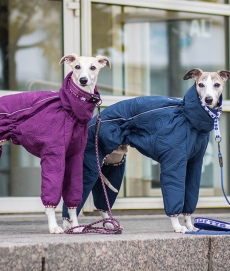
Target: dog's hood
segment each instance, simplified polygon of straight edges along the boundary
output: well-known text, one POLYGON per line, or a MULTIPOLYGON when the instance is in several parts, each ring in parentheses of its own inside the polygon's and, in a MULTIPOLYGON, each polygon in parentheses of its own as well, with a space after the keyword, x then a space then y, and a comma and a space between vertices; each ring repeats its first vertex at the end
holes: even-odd
MULTIPOLYGON (((214 126, 214 121, 216 115, 217 117, 218 110, 208 108, 213 114, 212 118, 210 115, 205 109, 202 105, 196 88, 196 84, 194 84, 187 92, 184 97, 183 102, 183 113, 190 123, 192 127, 201 132, 209 132, 213 130, 214 126)), ((220 104, 222 101, 222 94, 220 98, 220 104)))
POLYGON ((60 98, 64 109, 76 116, 76 117, 80 123, 88 123, 88 121, 92 118, 93 112, 96 106, 96 103, 88 101, 93 97, 100 99, 100 95, 98 91, 97 87, 95 87, 94 94, 91 94, 82 90, 75 84, 71 78, 72 74, 72 72, 70 72, 66 77, 64 80, 62 88, 60 90, 60 98))

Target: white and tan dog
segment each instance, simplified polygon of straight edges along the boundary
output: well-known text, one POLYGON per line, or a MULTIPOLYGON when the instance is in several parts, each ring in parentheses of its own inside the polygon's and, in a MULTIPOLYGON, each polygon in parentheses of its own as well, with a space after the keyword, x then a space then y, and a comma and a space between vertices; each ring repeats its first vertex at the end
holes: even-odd
POLYGON ((197 68, 193 69, 186 74, 183 79, 187 80, 191 78, 195 79, 197 90, 199 95, 202 100, 203 103, 210 108, 214 108, 218 107, 218 104, 219 98, 223 90, 224 83, 229 79, 226 75, 228 74, 228 71, 208 72, 203 72, 201 69, 197 68))
POLYGON ((89 57, 79 56, 73 53, 62 57, 59 63, 60 65, 65 62, 71 66, 73 72, 67 75, 59 92, 47 91, 28 92, 5 96, 0 98, 0 156, 2 152, 2 146, 6 141, 11 140, 13 144, 21 145, 32 154, 41 158, 42 177, 41 196, 42 202, 45 207, 45 211, 48 218, 48 225, 50 233, 63 233, 63 229, 57 225, 55 214, 55 209, 59 202, 62 195, 64 201, 69 206, 68 210, 70 217, 70 222, 72 227, 78 226, 78 222, 76 214, 76 207, 81 203, 82 187, 82 166, 85 146, 87 141, 87 135, 88 123, 92 117, 96 105, 100 100, 100 95, 95 87, 100 69, 106 66, 110 68, 110 62, 108 58, 104 56, 89 57))
POLYGON ((95 57, 91 57, 79 56, 73 53, 62 57, 59 63, 59 65, 63 64, 64 62, 68 64, 69 64, 73 71, 72 78, 75 84, 80 88, 85 91, 89 93, 94 93, 94 91, 97 81, 98 76, 100 69, 106 66, 111 69, 111 64, 108 58, 104 56, 99 55, 95 57))
MULTIPOLYGON (((222 94, 224 83, 228 80, 230 76, 230 72, 225 70, 216 72, 203 72, 201 69, 198 68, 190 70, 182 79, 187 80, 191 78, 195 79, 197 91, 203 103, 210 108, 218 108, 220 95, 222 94)), ((174 216, 170 217, 172 225, 174 231, 180 233, 184 233, 187 231, 195 231, 196 229, 193 225, 191 219, 191 215, 184 214, 184 218, 185 226, 182 226, 179 222, 178 216, 174 216)), ((121 146, 106 157, 106 162, 112 164, 119 163, 122 159, 124 155, 128 150, 128 145, 121 146)), ((99 211, 103 218, 109 218, 108 213, 104 211, 99 211)), ((112 227, 112 225, 108 223, 107 227, 112 227)))

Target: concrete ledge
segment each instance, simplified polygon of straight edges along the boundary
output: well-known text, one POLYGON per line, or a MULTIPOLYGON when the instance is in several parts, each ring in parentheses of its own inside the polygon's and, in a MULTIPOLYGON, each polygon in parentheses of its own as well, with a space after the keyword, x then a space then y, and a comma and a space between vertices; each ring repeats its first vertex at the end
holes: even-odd
MULTIPOLYGON (((48 234, 47 223, 45 215, 31 215, 23 216, 0 216, 0 270, 8 271, 27 270, 40 270, 44 271, 53 270, 61 270, 65 271, 75 270, 79 271, 94 270, 102 271, 103 270, 123 271, 134 270, 154 270, 161 271, 174 270, 178 271, 182 270, 223 271, 229 270, 230 262, 230 235, 220 236, 190 235, 171 233, 170 222, 167 217, 160 215, 136 216, 123 216, 117 217, 125 229, 121 235, 101 235, 97 234, 75 235, 54 235, 48 234)), ((228 215, 213 214, 208 216, 220 220, 229 221, 228 215)), ((80 222, 85 224, 94 221, 98 217, 80 217, 80 222)))
POLYGON ((0 266, 1 270, 83 270, 118 270, 116 271, 126 270, 209 270, 210 261, 209 256, 209 239, 204 237, 190 238, 185 239, 175 238, 146 239, 122 240, 115 240, 95 242, 68 243, 42 244, 30 245, 28 244, 0 247, 0 266))

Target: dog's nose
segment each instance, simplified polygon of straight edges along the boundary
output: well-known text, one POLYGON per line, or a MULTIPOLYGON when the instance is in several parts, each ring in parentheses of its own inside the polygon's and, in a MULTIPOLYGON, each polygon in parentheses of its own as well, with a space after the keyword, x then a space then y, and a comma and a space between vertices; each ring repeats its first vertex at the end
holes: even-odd
POLYGON ((205 99, 206 104, 211 104, 213 102, 213 98, 211 96, 207 96, 205 99))
POLYGON ((82 85, 86 85, 88 81, 89 80, 85 77, 81 77, 79 80, 82 85))

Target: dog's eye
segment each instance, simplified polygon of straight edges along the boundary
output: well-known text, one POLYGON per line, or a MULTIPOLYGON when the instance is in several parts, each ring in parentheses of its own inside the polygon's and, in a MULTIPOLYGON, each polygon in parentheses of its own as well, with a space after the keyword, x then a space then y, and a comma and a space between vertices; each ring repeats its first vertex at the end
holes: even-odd
POLYGON ((205 87, 203 83, 199 83, 198 86, 201 88, 205 87))
POLYGON ((81 66, 77 65, 76 64, 75 69, 80 69, 80 67, 81 66))
POLYGON ((97 68, 95 66, 91 66, 90 69, 91 70, 93 71, 97 68))
POLYGON ((214 87, 219 88, 220 86, 220 84, 219 83, 215 83, 214 86, 214 87))

